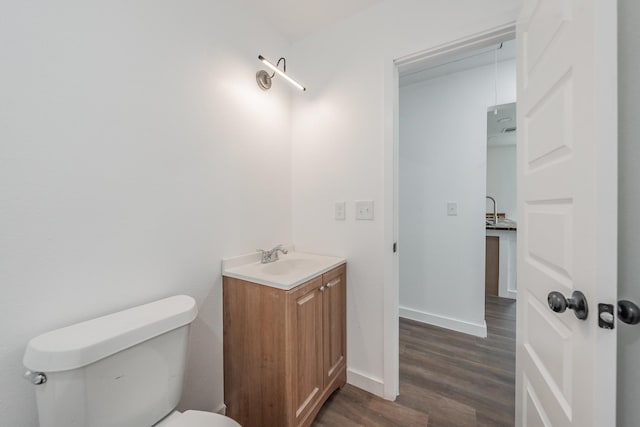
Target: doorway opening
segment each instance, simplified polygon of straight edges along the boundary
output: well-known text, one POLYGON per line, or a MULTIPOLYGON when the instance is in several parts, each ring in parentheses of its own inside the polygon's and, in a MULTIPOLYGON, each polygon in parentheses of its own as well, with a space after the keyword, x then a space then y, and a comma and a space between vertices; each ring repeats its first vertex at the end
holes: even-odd
POLYGON ((399 403, 418 395, 429 405, 429 417, 442 418, 462 413, 472 422, 482 420, 492 425, 512 425, 515 399, 515 286, 517 217, 515 188, 516 152, 515 129, 515 46, 513 30, 506 29, 447 49, 397 61, 399 80, 395 172, 396 179, 395 230, 401 250, 397 256, 400 353, 399 403), (491 266, 493 274, 491 288, 487 274, 491 266))
MULTIPOLYGON (((517 170, 516 103, 514 98, 514 102, 488 107, 487 118, 486 194, 487 203, 486 216, 485 295, 515 300, 517 293, 517 184, 517 170)), ((515 69, 509 73, 515 77, 515 69)))

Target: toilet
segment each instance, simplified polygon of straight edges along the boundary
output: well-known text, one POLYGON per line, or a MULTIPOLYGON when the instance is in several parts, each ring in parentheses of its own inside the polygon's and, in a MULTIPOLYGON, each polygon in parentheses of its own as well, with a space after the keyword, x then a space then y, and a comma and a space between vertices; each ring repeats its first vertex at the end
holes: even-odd
POLYGON ((241 427, 238 423, 225 416, 208 412, 188 410, 182 413, 176 410, 182 392, 190 324, 198 314, 195 299, 184 295, 171 297, 49 332, 34 338, 28 343, 23 362, 28 370, 25 375, 35 386, 40 427, 241 427))

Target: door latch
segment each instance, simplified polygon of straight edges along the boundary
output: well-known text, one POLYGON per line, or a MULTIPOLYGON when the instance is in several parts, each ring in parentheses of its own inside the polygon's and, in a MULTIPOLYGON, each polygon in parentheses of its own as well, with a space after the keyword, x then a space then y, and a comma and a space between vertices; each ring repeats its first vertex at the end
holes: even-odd
POLYGON ((598 306, 598 327, 605 329, 614 329, 615 325, 614 306, 611 304, 604 304, 600 303, 598 306))

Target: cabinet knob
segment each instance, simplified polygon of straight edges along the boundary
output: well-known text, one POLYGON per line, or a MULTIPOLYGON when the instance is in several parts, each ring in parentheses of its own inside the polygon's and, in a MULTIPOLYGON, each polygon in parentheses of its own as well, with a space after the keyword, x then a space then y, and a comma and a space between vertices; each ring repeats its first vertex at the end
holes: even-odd
POLYGON ((322 292, 324 292, 326 288, 324 285, 322 286, 318 289, 322 292))
POLYGON ((340 278, 337 278, 332 280, 325 286, 328 288, 330 288, 336 285, 340 282, 340 278))

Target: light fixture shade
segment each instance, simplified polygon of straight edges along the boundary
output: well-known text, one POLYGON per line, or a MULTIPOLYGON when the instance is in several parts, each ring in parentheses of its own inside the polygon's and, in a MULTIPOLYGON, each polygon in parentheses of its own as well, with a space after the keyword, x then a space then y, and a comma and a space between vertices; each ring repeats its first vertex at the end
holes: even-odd
MULTIPOLYGON (((307 89, 295 80, 286 74, 286 59, 282 58, 280 59, 285 61, 285 68, 283 72, 275 65, 269 61, 261 55, 257 58, 261 61, 269 68, 287 81, 294 86, 303 91, 307 89)), ((271 80, 272 76, 269 76, 263 69, 256 74, 257 84, 264 90, 268 90, 271 86, 271 80)), ((279 59, 278 63, 281 61, 279 59)))

